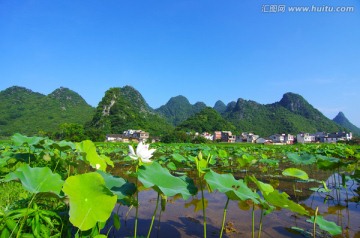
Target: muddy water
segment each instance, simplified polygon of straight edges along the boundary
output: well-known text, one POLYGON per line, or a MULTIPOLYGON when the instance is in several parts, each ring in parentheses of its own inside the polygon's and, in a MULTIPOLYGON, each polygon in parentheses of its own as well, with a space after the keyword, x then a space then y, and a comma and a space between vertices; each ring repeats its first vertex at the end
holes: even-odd
MULTIPOLYGON (((313 173, 310 177, 326 181, 329 186, 333 191, 329 193, 324 193, 309 191, 309 187, 319 186, 319 183, 300 183, 290 179, 278 178, 279 190, 284 191, 290 195, 292 199, 312 211, 319 207, 319 214, 343 227, 343 234, 337 237, 346 237, 355 238, 360 237, 360 206, 359 202, 345 202, 359 196, 355 191, 359 188, 351 180, 347 184, 348 190, 336 190, 334 179, 339 177, 324 172, 321 176, 319 171, 313 171, 312 168, 308 168, 310 174, 313 173), (294 192, 294 182, 296 191, 294 192)), ((160 208, 158 209, 152 232, 151 237, 169 238, 186 237, 203 237, 203 219, 201 205, 201 196, 199 192, 197 195, 185 201, 181 198, 168 198, 166 210, 160 213, 160 208)), ((285 210, 276 210, 264 217, 261 237, 271 238, 292 237, 303 237, 305 236, 291 229, 291 227, 298 227, 312 233, 314 224, 306 222, 307 217, 301 216, 297 216, 292 212, 285 210)), ((247 210, 237 202, 231 200, 228 207, 226 222, 226 232, 222 237, 252 237, 252 217, 251 206, 247 210)), ((209 193, 205 190, 205 196, 207 200, 206 217, 207 215, 207 237, 219 237, 223 215, 223 211, 226 201, 226 196, 218 192, 209 193)), ((150 225, 152 215, 156 205, 157 194, 152 190, 146 190, 139 193, 139 197, 140 203, 138 219, 138 236, 146 236, 150 225)), ((128 237, 134 234, 135 207, 129 211, 128 207, 118 205, 113 211, 120 216, 121 226, 119 231, 112 230, 109 234, 109 237, 128 237)), ((259 229, 260 210, 255 210, 255 237, 257 237, 259 229)), ((328 235, 324 234, 320 234, 316 237, 331 237, 328 235)), ((266 180, 266 175, 263 174, 256 177, 262 177, 266 180)), ((241 177, 241 175, 234 173, 235 177, 241 177)), ((274 179, 271 175, 268 180, 274 179)))

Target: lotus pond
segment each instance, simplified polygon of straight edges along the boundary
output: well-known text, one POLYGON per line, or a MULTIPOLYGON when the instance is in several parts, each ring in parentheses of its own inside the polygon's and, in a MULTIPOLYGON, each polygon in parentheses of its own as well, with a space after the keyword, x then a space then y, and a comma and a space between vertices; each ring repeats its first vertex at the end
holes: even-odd
POLYGON ((133 144, 131 149, 128 144, 83 142, 75 143, 64 141, 58 142, 40 137, 31 137, 15 134, 11 142, 0 144, 0 237, 360 237, 359 176, 360 147, 341 144, 318 144, 283 146, 263 146, 248 144, 153 144, 149 145, 133 144))

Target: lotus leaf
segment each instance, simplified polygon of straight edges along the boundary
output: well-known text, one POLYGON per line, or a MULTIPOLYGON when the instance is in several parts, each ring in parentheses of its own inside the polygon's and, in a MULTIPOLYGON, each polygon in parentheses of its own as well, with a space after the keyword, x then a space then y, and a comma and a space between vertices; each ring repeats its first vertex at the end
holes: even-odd
POLYGON ((99 170, 96 172, 98 173, 102 176, 105 181, 105 186, 112 192, 117 195, 118 199, 119 200, 123 203, 128 203, 124 200, 129 200, 132 195, 136 192, 136 187, 134 183, 130 183, 128 182, 124 179, 120 177, 112 176, 112 175, 99 170))
POLYGON ((153 162, 152 164, 140 166, 138 172, 138 178, 141 183, 147 188, 153 187, 157 191, 162 193, 167 196, 173 196, 177 194, 181 194, 181 195, 185 200, 189 198, 192 194, 190 189, 188 187, 192 185, 188 183, 184 180, 178 177, 171 175, 169 171, 156 162, 153 162))
POLYGON ((292 153, 288 152, 287 155, 288 159, 294 163, 295 164, 299 164, 308 165, 312 164, 316 162, 316 157, 312 155, 307 153, 300 155, 296 153, 292 153))
MULTIPOLYGON (((342 233, 342 228, 335 223, 330 221, 325 220, 323 217, 324 216, 317 216, 316 219, 316 223, 319 227, 320 229, 328 232, 332 235, 338 235, 342 233)), ((311 219, 308 219, 307 222, 314 223, 314 216, 312 216, 311 219)))
POLYGON ((76 149, 80 152, 82 152, 86 154, 86 160, 89 161, 90 165, 94 168, 96 168, 103 171, 106 171, 107 164, 111 165, 113 167, 114 165, 112 161, 107 157, 105 156, 101 156, 97 153, 95 144, 91 141, 90 140, 86 140, 79 143, 76 143, 76 149))
POLYGON ((26 164, 20 167, 15 171, 7 175, 4 179, 4 181, 8 181, 12 180, 19 179, 26 190, 32 193, 47 192, 52 192, 59 195, 64 182, 59 174, 52 173, 51 169, 47 167, 40 167, 32 168, 26 164))
POLYGON ((237 180, 230 174, 219 174, 211 170, 210 171, 206 173, 204 177, 207 182, 211 188, 211 189, 220 191, 222 193, 226 194, 227 197, 232 200, 251 200, 255 203, 258 204, 260 198, 258 194, 253 192, 247 185, 243 180, 237 180))
POLYGON ((99 173, 92 172, 84 174, 72 176, 66 179, 63 188, 64 193, 68 195, 70 205, 69 218, 71 223, 83 231, 90 229, 95 226, 97 222, 105 222, 110 216, 117 200, 117 196, 112 193, 106 186, 105 181, 99 173))
POLYGON ((300 169, 294 168, 289 168, 285 169, 282 173, 284 176, 290 176, 298 178, 303 180, 307 180, 309 179, 308 174, 304 171, 300 169))
POLYGON ((18 133, 15 133, 11 138, 15 145, 16 146, 20 146, 26 144, 30 146, 31 145, 35 145, 39 143, 41 141, 45 139, 41 137, 29 137, 22 135, 18 133))
POLYGON ((303 207, 300 205, 289 199, 289 195, 286 193, 285 192, 281 193, 277 190, 275 190, 272 192, 267 194, 263 194, 265 200, 272 205, 276 207, 283 208, 287 209, 293 212, 295 212, 302 215, 308 215, 308 211, 303 207))
POLYGON ((270 184, 264 183, 258 180, 257 180, 255 176, 250 176, 249 178, 255 183, 260 191, 264 194, 268 194, 274 191, 274 189, 272 185, 270 184))

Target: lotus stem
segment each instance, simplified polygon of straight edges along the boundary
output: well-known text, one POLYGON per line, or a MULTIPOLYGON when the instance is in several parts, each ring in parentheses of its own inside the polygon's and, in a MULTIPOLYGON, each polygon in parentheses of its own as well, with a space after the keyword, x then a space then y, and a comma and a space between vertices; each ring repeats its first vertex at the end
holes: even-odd
POLYGON ((160 194, 158 193, 156 202, 156 206, 153 214, 150 226, 148 233, 147 238, 149 238, 151 233, 154 221, 156 214, 157 208, 158 210, 158 205, 160 194))
POLYGON ((318 207, 316 207, 314 218, 313 231, 313 237, 315 238, 316 236, 316 223, 318 211, 318 207))
MULTIPOLYGON (((135 217, 134 232, 134 238, 138 237, 137 236, 137 231, 138 221, 138 217, 139 201, 138 185, 138 178, 136 178, 136 203, 137 201, 136 208, 135 217)), ((136 168, 136 173, 138 169, 138 165, 136 168)))
POLYGON ((261 209, 260 223, 259 226, 258 238, 260 238, 262 230, 262 228, 263 222, 262 224, 263 216, 263 209, 261 209))
POLYGON ((206 238, 207 233, 206 230, 206 225, 207 227, 206 220, 206 213, 205 204, 204 195, 202 182, 202 178, 200 176, 200 182, 201 194, 202 198, 201 196, 202 202, 203 217, 204 225, 203 223, 204 231, 204 238, 206 238))
POLYGON ((220 234, 220 238, 223 236, 223 232, 225 224, 226 217, 228 204, 230 199, 228 197, 224 208, 223 218, 222 221, 222 225, 220 234))
POLYGON ((255 211, 254 213, 255 209, 255 206, 253 202, 252 211, 252 238, 254 238, 255 234, 254 233, 255 228, 254 230, 255 216, 255 211))

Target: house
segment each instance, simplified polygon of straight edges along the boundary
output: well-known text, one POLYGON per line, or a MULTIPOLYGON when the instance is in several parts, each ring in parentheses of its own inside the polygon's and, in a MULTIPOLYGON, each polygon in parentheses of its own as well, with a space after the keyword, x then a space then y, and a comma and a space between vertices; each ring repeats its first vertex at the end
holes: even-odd
POLYGON ((208 140, 213 140, 213 135, 207 132, 202 133, 200 136, 203 137, 208 140))
POLYGON ((311 135, 308 133, 298 133, 296 139, 297 139, 297 143, 310 143, 315 142, 315 135, 311 135))
POLYGON ((256 142, 254 143, 261 144, 271 144, 272 142, 273 141, 260 137, 256 140, 256 142))
POLYGON ((247 142, 251 143, 255 143, 256 141, 259 137, 259 135, 257 135, 250 133, 252 134, 249 134, 247 138, 247 142))
POLYGON ((270 141, 271 139, 273 143, 278 143, 283 144, 285 141, 285 134, 276 134, 272 135, 269 137, 270 141))
POLYGON ((106 137, 106 141, 111 142, 113 142, 122 141, 123 137, 123 135, 121 134, 107 134, 106 137))
POLYGON ((350 131, 349 133, 343 132, 334 132, 336 133, 332 133, 326 134, 328 135, 323 138, 323 142, 328 143, 335 143, 339 141, 347 141, 352 139, 352 134, 350 131))
POLYGON ((222 131, 221 134, 221 141, 223 142, 234 143, 236 139, 236 136, 231 134, 233 133, 230 131, 222 131))
POLYGON ((295 140, 294 135, 289 134, 285 134, 284 142, 287 144, 293 144, 294 142, 294 138, 295 140))
POLYGON ((123 132, 123 134, 110 134, 106 135, 106 141, 113 142, 130 142, 128 141, 137 142, 141 142, 139 141, 145 142, 149 137, 149 133, 141 130, 134 130, 130 129, 128 130, 123 132))
POLYGON ((221 140, 221 135, 222 135, 221 131, 215 131, 213 137, 213 139, 214 141, 221 140))

